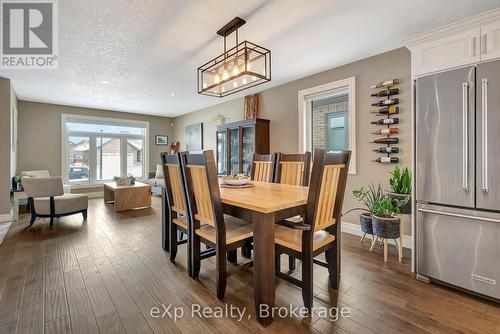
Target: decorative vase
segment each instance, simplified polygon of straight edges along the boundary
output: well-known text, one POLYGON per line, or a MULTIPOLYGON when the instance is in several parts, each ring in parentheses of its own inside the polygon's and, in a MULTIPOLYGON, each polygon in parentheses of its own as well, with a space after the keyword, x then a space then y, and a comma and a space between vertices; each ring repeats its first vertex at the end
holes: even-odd
MULTIPOLYGON (((407 197, 412 195, 395 193, 393 192, 389 192, 389 194, 392 200, 394 205, 395 200, 403 200, 407 197)), ((400 207, 400 213, 403 214, 411 214, 411 209, 412 207, 411 202, 411 198, 406 204, 400 207)))
POLYGON ((360 214, 360 224, 362 232, 369 234, 373 234, 372 220, 372 216, 371 213, 368 213, 364 212, 360 214))
POLYGON ((372 220, 373 234, 378 237, 385 239, 396 239, 400 237, 400 217, 380 217, 372 214, 372 220))

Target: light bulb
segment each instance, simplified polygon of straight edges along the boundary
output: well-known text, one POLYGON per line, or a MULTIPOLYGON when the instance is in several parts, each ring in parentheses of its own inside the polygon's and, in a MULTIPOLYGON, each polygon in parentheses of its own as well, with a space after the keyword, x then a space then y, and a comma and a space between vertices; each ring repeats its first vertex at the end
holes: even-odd
POLYGON ((233 65, 232 75, 235 76, 239 74, 239 70, 237 65, 235 65, 234 67, 233 65))
POLYGON ((247 84, 247 80, 248 79, 244 78, 242 80, 243 85, 247 84))
POLYGON ((222 78, 224 80, 228 79, 229 75, 227 69, 225 69, 223 73, 222 78))
POLYGON ((250 65, 250 61, 247 61, 246 66, 246 71, 250 71, 251 70, 250 65))
POLYGON ((262 75, 265 76, 266 76, 266 69, 263 69, 262 71, 262 75))
POLYGON ((203 88, 204 90, 207 86, 207 83, 205 82, 203 82, 203 88))
POLYGON ((223 86, 221 89, 222 94, 223 93, 225 92, 225 88, 223 86))
POLYGON ((235 80, 233 83, 233 87, 236 88, 238 87, 238 84, 235 80))
POLYGON ((216 84, 220 82, 220 79, 219 74, 217 74, 214 79, 214 83, 216 83, 216 84))
POLYGON ((254 76, 252 76, 252 81, 256 81, 254 80, 258 79, 254 76))

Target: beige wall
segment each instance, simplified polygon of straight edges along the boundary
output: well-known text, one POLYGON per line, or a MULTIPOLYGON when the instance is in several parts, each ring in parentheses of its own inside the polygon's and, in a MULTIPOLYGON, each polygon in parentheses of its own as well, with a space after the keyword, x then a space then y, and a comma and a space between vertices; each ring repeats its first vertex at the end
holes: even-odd
POLYGON ((13 164, 11 163, 13 155, 12 136, 12 126, 13 108, 16 103, 16 97, 11 85, 10 80, 4 78, 0 78, 0 216, 0 220, 7 220, 4 215, 10 214, 10 190, 12 186, 11 181, 13 164))
POLYGON ((171 143, 173 135, 170 118, 144 115, 103 110, 82 108, 50 104, 19 101, 18 106, 18 127, 19 131, 18 146, 17 171, 25 170, 48 169, 52 175, 61 175, 61 114, 72 114, 125 119, 145 121, 149 121, 149 171, 156 171, 156 165, 160 160, 160 153, 169 150, 169 146, 157 146, 154 142, 155 135, 168 135, 171 143))
MULTIPOLYGON (((369 123, 379 118, 369 114, 369 108, 374 99, 370 97, 371 90, 370 85, 380 81, 395 78, 400 78, 400 103, 401 113, 399 117, 401 121, 399 127, 401 131, 400 157, 402 166, 411 166, 411 134, 410 121, 411 99, 410 52, 405 48, 401 48, 392 51, 313 75, 276 87, 261 92, 260 103, 260 114, 262 118, 270 119, 271 151, 278 151, 291 153, 298 151, 298 91, 334 81, 344 79, 352 76, 356 76, 356 96, 357 169, 357 174, 349 176, 347 189, 343 212, 360 205, 352 196, 351 192, 355 188, 373 183, 381 183, 384 187, 388 188, 389 171, 395 166, 387 166, 378 164, 370 161, 377 157, 376 153, 371 151, 378 146, 368 143, 376 137, 370 133, 378 128, 369 123)), ((181 142, 181 148, 185 145, 184 134, 186 125, 197 122, 204 122, 204 137, 205 149, 213 149, 215 145, 215 128, 213 120, 214 115, 220 112, 229 117, 232 122, 243 118, 243 99, 237 99, 175 118, 174 135, 175 139, 181 142)), ((358 213, 351 213, 342 219, 351 223, 358 223, 358 213)), ((410 227, 408 222, 405 227, 405 232, 409 233, 410 227)))

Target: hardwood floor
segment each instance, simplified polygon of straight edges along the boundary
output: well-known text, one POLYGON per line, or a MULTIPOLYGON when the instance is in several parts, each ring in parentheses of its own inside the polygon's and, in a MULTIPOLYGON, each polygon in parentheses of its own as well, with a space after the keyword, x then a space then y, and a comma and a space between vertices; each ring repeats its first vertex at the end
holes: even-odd
MULTIPOLYGON (((378 246, 374 252, 368 252, 370 242, 360 243, 358 237, 343 235, 342 275, 339 291, 328 290, 327 269, 315 265, 314 278, 314 307, 349 307, 350 315, 335 321, 321 317, 317 309, 311 318, 294 316, 282 319, 278 318, 266 329, 256 322, 253 307, 252 271, 241 272, 229 278, 224 302, 217 301, 215 289, 215 265, 213 259, 203 261, 199 281, 191 280, 185 272, 185 246, 179 246, 176 265, 169 262, 168 255, 161 249, 160 202, 158 198, 153 198, 153 208, 116 213, 100 199, 90 199, 88 222, 82 223, 81 215, 63 218, 55 222, 53 231, 48 228, 48 221, 38 220, 32 228, 27 229, 29 215, 24 215, 12 227, 0 248, 0 333, 226 333, 271 333, 275 332, 306 333, 500 333, 500 306, 468 295, 438 286, 417 281, 409 273, 408 256, 404 264, 397 263, 396 248, 391 245, 389 263, 383 264, 382 247, 378 246), (233 305, 247 310, 241 322, 230 318, 191 317, 192 304, 211 307, 214 311, 217 306, 233 305), (162 313, 161 304, 170 305, 185 316, 176 320, 168 316, 156 318, 151 316, 151 307, 158 307, 162 313)), ((276 306, 302 306, 301 290, 278 278, 276 284, 276 306)), ((284 272, 289 262, 283 257, 282 262, 284 272)), ((300 276, 300 265, 295 275, 300 276)))

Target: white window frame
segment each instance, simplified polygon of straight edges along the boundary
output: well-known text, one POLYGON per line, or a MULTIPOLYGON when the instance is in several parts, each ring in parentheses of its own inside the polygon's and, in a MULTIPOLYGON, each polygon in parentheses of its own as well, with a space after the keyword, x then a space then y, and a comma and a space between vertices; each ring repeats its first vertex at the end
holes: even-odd
POLYGON ((138 180, 144 180, 148 178, 149 170, 149 122, 145 121, 131 120, 72 114, 61 114, 61 165, 62 177, 65 184, 71 184, 72 188, 87 187, 91 187, 102 184, 110 180, 97 180, 93 168, 95 167, 96 149, 95 136, 104 136, 107 138, 119 138, 120 142, 121 161, 120 170, 121 174, 126 174, 127 168, 127 150, 122 150, 121 147, 126 147, 127 139, 143 139, 144 161, 143 175, 138 180), (69 182, 68 177, 68 161, 67 157, 68 149, 68 136, 85 137, 91 136, 90 141, 89 167, 90 173, 89 181, 81 182, 69 182), (94 124, 136 127, 145 128, 144 136, 129 134, 115 134, 84 132, 79 132, 75 131, 69 132, 66 131, 66 123, 72 120, 94 124))
POLYGON ((298 141, 299 152, 312 151, 312 124, 311 120, 312 116, 311 103, 314 100, 344 94, 348 94, 349 116, 349 150, 352 151, 349 169, 349 174, 356 174, 356 104, 356 79, 354 76, 345 79, 332 82, 325 84, 302 90, 298 92, 298 116, 299 132, 298 141))

